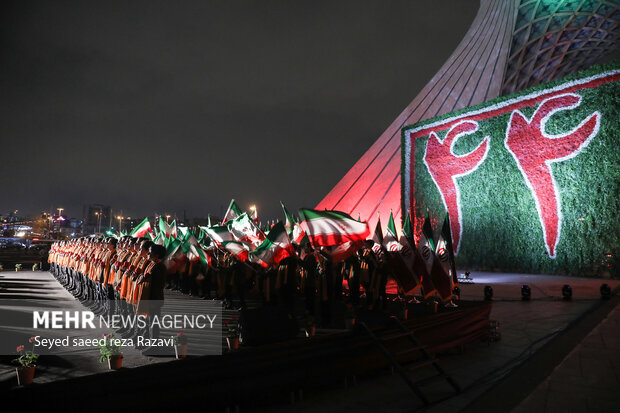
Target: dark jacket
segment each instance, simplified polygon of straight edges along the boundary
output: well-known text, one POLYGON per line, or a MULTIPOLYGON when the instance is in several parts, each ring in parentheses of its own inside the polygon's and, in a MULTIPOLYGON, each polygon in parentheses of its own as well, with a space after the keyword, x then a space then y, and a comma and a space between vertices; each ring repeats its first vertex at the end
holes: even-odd
POLYGON ((164 300, 164 291, 166 275, 166 266, 161 262, 156 264, 155 265, 151 273, 150 282, 150 300, 164 300))

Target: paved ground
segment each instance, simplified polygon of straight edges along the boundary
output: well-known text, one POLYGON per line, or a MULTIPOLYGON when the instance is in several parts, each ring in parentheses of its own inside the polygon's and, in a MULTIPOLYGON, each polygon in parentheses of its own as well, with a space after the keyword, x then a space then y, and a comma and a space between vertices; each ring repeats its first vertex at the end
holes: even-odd
MULTIPOLYGON (((461 351, 440 355, 440 363, 463 387, 462 393, 425 409, 398 376, 386 374, 369 378, 359 378, 356 384, 305 394, 301 402, 270 407, 264 411, 420 411, 443 412, 472 411, 516 412, 555 411, 618 411, 610 408, 618 406, 618 393, 620 373, 620 313, 617 296, 608 301, 600 301, 599 289, 602 282, 606 282, 613 288, 620 286, 620 281, 549 276, 510 274, 472 273, 473 284, 461 284, 462 299, 482 299, 485 284, 494 287, 494 304, 490 319, 498 321, 501 340, 492 343, 482 342, 471 343, 461 351), (527 283, 532 289, 532 301, 525 302, 520 299, 520 286, 527 283), (569 283, 573 290, 573 301, 561 300, 561 287, 569 283)), ((72 302, 73 307, 82 305, 63 289, 50 274, 41 272, 3 272, 0 278, 0 299, 13 295, 39 296, 72 302)), ((104 372, 108 369, 99 363, 95 349, 93 354, 80 354, 59 358, 56 363, 37 371, 36 383, 89 374, 104 372)), ((168 360, 147 358, 128 348, 125 365, 130 366, 168 360)), ((7 365, 0 365, 0 383, 5 383, 5 388, 16 385, 14 369, 7 365)), ((425 389, 432 400, 448 395, 448 387, 438 383, 425 389)), ((168 291, 166 299, 184 300, 189 298, 168 291)), ((423 371, 417 370, 414 377, 419 379, 423 371)))
POLYGON ((572 350, 543 382, 537 386, 535 390, 513 410, 513 413, 562 412, 611 412, 620 411, 620 307, 616 305, 609 315, 601 322, 572 350))
MULTIPOLYGON (((617 303, 600 301, 600 283, 605 282, 614 288, 620 286, 620 281, 550 276, 510 274, 472 273, 473 284, 461 284, 462 299, 478 300, 482 298, 485 285, 492 285, 494 292, 494 301, 491 319, 498 321, 501 340, 492 343, 478 342, 466 346, 462 353, 454 352, 440 356, 440 365, 453 376, 463 388, 463 393, 426 408, 397 376, 386 374, 377 378, 359 379, 356 385, 332 389, 316 394, 306 394, 302 403, 268 408, 263 411, 298 412, 326 411, 331 412, 378 411, 401 412, 410 411, 445 412, 510 412, 535 389, 562 359, 555 360, 546 353, 558 355, 580 344, 584 337, 564 337, 568 333, 586 329, 586 335, 593 327, 580 327, 584 318, 589 315, 593 318, 606 316, 595 313, 602 303, 618 312, 617 303), (567 302, 562 299, 561 291, 563 284, 569 284, 573 291, 573 299, 567 302), (532 291, 532 301, 522 301, 520 287, 527 283, 532 291), (533 382, 531 363, 537 363, 538 382, 533 382), (542 354, 543 361, 533 359, 536 354, 542 354), (504 386, 510 377, 516 379, 517 383, 511 382, 504 386)), ((597 370, 588 365, 583 373, 588 375, 590 381, 604 380, 612 374, 620 378, 620 365, 603 352, 588 352, 589 356, 595 358, 609 368, 596 377, 597 370)), ((608 335, 605 342, 611 354, 619 351, 620 329, 604 328, 608 335)), ((443 384, 436 384, 425 389, 432 401, 449 395, 449 387, 443 384)), ((539 411, 564 411, 555 407, 554 401, 539 410, 541 401, 539 397, 533 399, 525 409, 539 411)), ((419 379, 425 376, 418 369, 411 377, 419 379)), ((582 404, 565 411, 592 411, 575 409, 582 404)), ((573 392, 574 388, 566 387, 566 392, 573 392)), ((617 381, 610 381, 611 386, 617 381)))
MULTIPOLYGON (((65 311, 84 310, 86 307, 63 287, 50 273, 41 271, 2 271, 0 275, 0 309, 11 312, 14 317, 25 315, 31 316, 33 307, 11 304, 19 302, 45 306, 48 310, 61 310, 65 311), (30 301, 18 301, 26 299, 30 301)), ((93 374, 109 372, 107 364, 99 362, 100 352, 97 347, 73 349, 70 354, 41 356, 35 377, 36 384, 93 374)), ((129 368, 154 363, 171 361, 175 357, 146 357, 133 347, 123 347, 123 367, 129 368)), ((0 355, 0 391, 17 385, 15 365, 10 362, 16 357, 14 353, 9 355, 0 355)), ((174 310, 187 315, 196 305, 188 306, 188 300, 199 300, 173 291, 165 290, 166 309, 174 310)), ((69 335, 73 338, 94 338, 113 331, 101 329, 86 333, 80 330, 59 330, 58 337, 69 335)), ((224 319, 229 319, 237 312, 224 310, 224 319)), ((162 337, 168 337, 169 332, 162 330, 162 337)))

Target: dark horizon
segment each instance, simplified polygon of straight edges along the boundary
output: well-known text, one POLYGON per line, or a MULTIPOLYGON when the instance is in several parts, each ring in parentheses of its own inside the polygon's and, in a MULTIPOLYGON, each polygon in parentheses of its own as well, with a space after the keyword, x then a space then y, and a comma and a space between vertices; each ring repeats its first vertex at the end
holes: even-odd
POLYGON ((254 203, 261 219, 282 219, 280 200, 292 211, 316 205, 417 94, 457 46, 477 12, 479 1, 463 1, 373 2, 253 3, 215 4, 194 1, 180 6, 164 2, 86 5, 79 1, 53 5, 47 2, 22 2, 3 5, 2 20, 1 110, 0 133, 3 139, 0 173, 3 178, 1 214, 17 209, 21 213, 55 212, 61 206, 69 217, 80 217, 84 205, 100 203, 131 217, 166 213, 190 218, 222 214, 233 197, 244 210, 254 203))

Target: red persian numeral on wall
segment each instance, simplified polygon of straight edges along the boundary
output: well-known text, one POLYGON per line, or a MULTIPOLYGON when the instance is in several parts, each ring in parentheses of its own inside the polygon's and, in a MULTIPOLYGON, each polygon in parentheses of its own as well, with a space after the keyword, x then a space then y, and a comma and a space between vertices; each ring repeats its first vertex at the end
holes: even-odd
POLYGON ((440 141, 436 133, 431 131, 423 160, 435 184, 439 190, 445 207, 449 213, 455 254, 458 254, 462 232, 460 191, 455 178, 464 176, 473 172, 482 164, 488 153, 489 147, 489 139, 488 135, 473 151, 463 155, 454 154, 453 149, 456 142, 462 136, 475 133, 478 129, 478 122, 467 120, 456 124, 448 131, 444 140, 440 141))
POLYGON ((536 207, 543 231, 543 236, 547 252, 551 258, 555 258, 557 245, 560 237, 562 216, 561 211, 561 200, 558 188, 551 169, 551 164, 573 158, 581 152, 598 132, 601 116, 599 112, 592 113, 573 130, 553 136, 546 133, 545 128, 546 123, 553 114, 559 111, 576 108, 581 102, 581 96, 574 94, 566 94, 545 99, 537 109, 529 120, 518 109, 512 112, 508 126, 504 145, 514 158, 534 198, 536 207))
MULTIPOLYGON (((543 232, 543 236, 547 252, 552 259, 556 257, 556 247, 560 237, 562 215, 559 191, 551 170, 551 164, 575 157, 586 147, 599 130, 601 116, 599 112, 592 113, 572 131, 551 136, 545 132, 545 124, 553 114, 559 111, 573 109, 580 105, 581 99, 579 95, 570 93, 549 98, 543 101, 529 120, 518 109, 512 112, 507 128, 504 146, 514 158, 533 196, 543 232)), ((448 132, 444 140, 440 141, 436 133, 431 131, 423 160, 435 184, 439 190, 444 205, 451 217, 451 225, 455 254, 458 254, 462 232, 462 219, 460 194, 457 178, 473 173, 484 161, 489 151, 489 139, 487 135, 474 150, 464 155, 457 155, 452 151, 456 141, 462 136, 474 133, 478 130, 478 122, 471 120, 464 120, 455 124, 448 132)))

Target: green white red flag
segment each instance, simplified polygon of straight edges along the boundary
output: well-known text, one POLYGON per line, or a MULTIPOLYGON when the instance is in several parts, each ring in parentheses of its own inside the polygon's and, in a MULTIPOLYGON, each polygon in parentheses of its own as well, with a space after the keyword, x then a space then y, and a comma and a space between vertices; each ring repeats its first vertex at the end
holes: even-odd
POLYGON ((202 249, 198 241, 192 233, 187 238, 183 243, 183 250, 186 254, 190 261, 194 261, 201 260, 202 264, 206 266, 210 265, 210 258, 208 254, 202 249))
POLYGON ((165 245, 167 252, 167 256, 173 255, 179 247, 180 247, 181 243, 179 240, 172 238, 168 238, 166 241, 165 245))
POLYGON ((248 261, 249 255, 249 250, 247 245, 241 242, 237 241, 226 241, 221 244, 223 248, 224 248, 233 254, 236 258, 242 262, 248 261))
POLYGON ((169 226, 170 237, 172 237, 176 238, 178 235, 176 220, 173 220, 173 221, 169 226))
POLYGON ((370 233, 367 222, 359 222, 343 212, 337 211, 320 211, 303 208, 299 210, 299 214, 302 220, 301 226, 308 236, 312 244, 316 246, 329 246, 338 245, 350 241, 363 241, 370 233))
POLYGON ((443 300, 451 300, 453 287, 458 284, 452 241, 449 215, 446 214, 441 233, 438 240, 435 252, 440 271, 432 278, 443 300))
POLYGON ((278 221, 271 229, 267 235, 266 239, 253 251, 250 254, 250 260, 257 263, 266 268, 273 264, 277 264, 283 259, 295 253, 294 249, 282 223, 278 221))
MULTIPOLYGON (((189 236, 189 230, 187 227, 177 226, 176 229, 177 234, 176 236, 181 238, 182 240, 186 240, 189 236)), ((172 223, 175 224, 175 222, 172 223)))
POLYGON ((304 244, 304 238, 308 239, 305 232, 295 218, 287 209, 283 203, 281 202, 282 207, 286 218, 285 228, 290 239, 294 243, 300 245, 304 244))
POLYGON ((211 256, 202 248, 198 245, 199 246, 193 246, 193 253, 198 255, 199 258, 202 264, 206 267, 210 266, 211 264, 211 256))
POLYGON ((434 259, 434 252, 435 248, 432 227, 428 214, 423 225, 422 232, 418 241, 418 248, 422 257, 424 261, 427 272, 430 273, 434 259))
POLYGON ((257 210, 256 206, 252 206, 251 209, 250 219, 256 224, 258 224, 258 217, 257 210))
MULTIPOLYGON (((413 295, 416 290, 422 286, 421 281, 422 274, 419 268, 416 268, 416 257, 418 256, 413 239, 409 240, 408 234, 412 235, 412 230, 409 218, 407 215, 399 241, 400 249, 396 252, 388 252, 387 256, 394 274, 397 283, 405 295, 413 295)), ((424 268, 420 258, 418 258, 419 264, 424 268)))
POLYGON ((364 241, 349 241, 333 247, 330 252, 332 259, 334 264, 341 262, 345 260, 354 254, 360 249, 364 247, 364 241))
POLYGON ((239 241, 250 245, 254 248, 256 248, 262 244, 266 237, 264 233, 252 219, 245 212, 236 218, 227 222, 226 225, 231 234, 239 241))
POLYGON ((156 245, 158 245, 165 246, 165 242, 166 238, 164 233, 160 232, 155 238, 153 241, 156 245))
POLYGON ((130 235, 133 237, 139 238, 144 237, 148 233, 152 232, 151 226, 149 221, 148 218, 144 218, 144 220, 137 226, 131 231, 130 235))
POLYGON ((214 242, 221 247, 231 252, 241 261, 246 261, 248 258, 249 250, 243 243, 236 241, 233 235, 229 231, 227 226, 221 225, 223 226, 201 227, 214 242))
POLYGON ((240 216, 242 213, 241 209, 239 208, 234 199, 232 199, 227 210, 222 222, 223 224, 240 216))
POLYGON ((396 230, 392 212, 390 212, 390 216, 387 228, 386 233, 383 238, 383 245, 386 249, 386 250, 390 252, 394 252, 399 251, 402 247, 399 242, 397 232, 396 230))
POLYGON ((393 276, 399 288, 404 295, 413 295, 416 290, 421 286, 420 280, 415 270, 415 255, 413 250, 407 245, 396 251, 388 251, 385 255, 393 276))
POLYGON ((159 226, 159 232, 165 235, 165 237, 170 237, 171 235, 170 225, 160 216, 159 219, 158 228, 159 226))
POLYGON ((409 245, 413 248, 415 248, 415 244, 414 240, 411 216, 409 213, 406 216, 405 221, 403 225, 403 229, 400 240, 401 240, 401 244, 403 244, 403 237, 408 241, 409 245))
POLYGON ((290 239, 293 239, 293 231, 294 225, 297 221, 287 209, 282 201, 280 201, 281 206, 285 215, 285 229, 290 239))
POLYGON ((232 234, 228 230, 227 226, 221 225, 222 226, 216 225, 217 226, 205 227, 201 227, 211 239, 219 245, 220 245, 224 242, 231 241, 235 240, 232 234))
POLYGON ((427 216, 424 223, 422 232, 418 241, 418 247, 416 250, 416 258, 414 270, 417 274, 421 274, 421 281, 425 299, 437 292, 431 274, 434 258, 434 245, 432 228, 429 217, 427 216))
POLYGON ((372 249, 375 254, 378 255, 382 253, 383 239, 384 239, 382 231, 382 225, 381 227, 380 217, 378 217, 377 223, 372 237, 373 245, 372 249))

